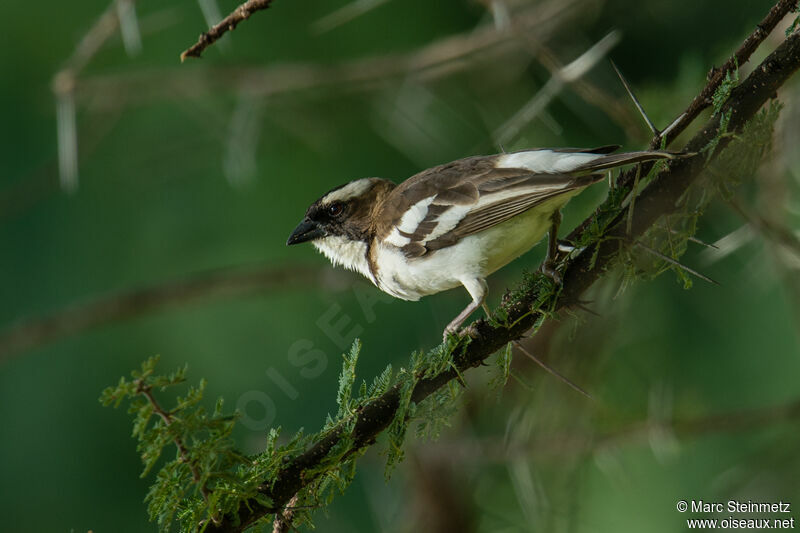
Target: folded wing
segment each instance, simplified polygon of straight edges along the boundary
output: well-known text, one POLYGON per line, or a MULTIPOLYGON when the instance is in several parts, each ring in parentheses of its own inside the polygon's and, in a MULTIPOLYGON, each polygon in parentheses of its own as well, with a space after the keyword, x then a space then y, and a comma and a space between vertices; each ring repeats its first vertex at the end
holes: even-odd
POLYGON ((524 212, 549 199, 589 185, 603 178, 598 170, 651 159, 673 158, 673 154, 662 152, 637 152, 621 154, 608 154, 617 147, 610 146, 587 150, 535 150, 492 156, 467 158, 427 170, 410 178, 393 190, 384 208, 383 227, 378 228, 378 236, 384 242, 401 248, 408 257, 420 257, 429 251, 453 245, 463 238, 490 228, 524 212))

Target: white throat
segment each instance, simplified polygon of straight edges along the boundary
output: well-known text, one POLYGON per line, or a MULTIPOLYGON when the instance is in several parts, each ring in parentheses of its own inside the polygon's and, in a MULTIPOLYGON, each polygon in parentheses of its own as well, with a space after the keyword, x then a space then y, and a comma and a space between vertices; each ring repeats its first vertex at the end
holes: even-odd
POLYGON ((348 239, 341 236, 329 236, 312 241, 312 244, 320 251, 335 265, 341 265, 347 269, 359 272, 370 280, 375 283, 372 273, 370 272, 369 265, 367 258, 367 246, 365 242, 361 241, 348 239))

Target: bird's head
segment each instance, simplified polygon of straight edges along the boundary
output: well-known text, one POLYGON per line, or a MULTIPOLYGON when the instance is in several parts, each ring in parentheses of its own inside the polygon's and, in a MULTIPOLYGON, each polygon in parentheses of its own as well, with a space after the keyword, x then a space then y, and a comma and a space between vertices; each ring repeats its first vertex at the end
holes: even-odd
POLYGON ((348 269, 358 271, 369 279, 375 281, 369 265, 368 254, 369 244, 375 232, 382 208, 387 196, 395 186, 391 181, 375 178, 365 178, 356 180, 330 191, 313 203, 307 210, 305 216, 288 238, 287 245, 310 242, 336 265, 341 265, 348 269))
POLYGON ((348 241, 368 241, 374 229, 375 217, 384 197, 395 186, 391 182, 377 178, 364 178, 347 183, 328 192, 309 206, 302 221, 296 227, 287 240, 287 245, 309 242, 316 244, 321 240, 329 237, 342 238, 348 241))

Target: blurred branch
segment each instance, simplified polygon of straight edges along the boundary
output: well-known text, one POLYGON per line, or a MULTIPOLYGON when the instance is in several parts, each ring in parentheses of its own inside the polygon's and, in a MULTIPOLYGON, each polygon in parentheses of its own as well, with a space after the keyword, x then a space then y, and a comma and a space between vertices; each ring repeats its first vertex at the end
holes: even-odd
POLYGON ((732 198, 728 203, 743 219, 767 238, 781 245, 791 252, 800 260, 800 238, 790 229, 778 223, 769 220, 757 213, 745 207, 732 198))
MULTIPOLYGON (((709 161, 729 143, 732 136, 719 134, 739 131, 800 67, 800 32, 790 35, 742 84, 732 90, 720 113, 711 118, 685 146, 685 151, 698 153, 713 141, 718 148, 710 155, 695 155, 671 161, 636 198, 636 211, 629 214, 629 207, 622 208, 601 239, 567 262, 560 293, 554 297, 553 310, 561 309, 579 301, 581 294, 606 272, 619 252, 619 241, 638 238, 662 216, 675 211, 677 201, 698 177, 709 161), (630 215, 632 223, 629 232, 625 222, 630 215), (723 116, 731 118, 724 126, 720 124, 723 116)), ((371 444, 392 422, 400 405, 402 384, 397 384, 382 396, 361 406, 352 419, 326 430, 323 437, 303 452, 286 463, 264 486, 262 495, 272 503, 268 506, 252 499, 240 505, 236 516, 226 516, 220 527, 209 527, 208 531, 241 531, 263 516, 277 512, 300 490, 319 476, 326 458, 335 447, 344 443, 346 452, 338 451, 336 455, 345 460, 371 444)), ((435 391, 469 369, 480 366, 484 360, 508 343, 521 337, 546 316, 538 307, 537 302, 551 298, 550 288, 533 287, 526 290, 515 300, 506 304, 508 328, 479 318, 468 327, 470 342, 454 355, 451 367, 432 376, 419 378, 411 392, 410 401, 418 405, 435 391)))
POLYGON ((258 11, 267 9, 274 0, 248 0, 239 6, 225 18, 206 32, 200 35, 197 42, 186 50, 180 54, 181 63, 188 57, 200 58, 204 50, 218 40, 226 33, 234 30, 239 23, 247 19, 254 13, 258 11))
POLYGON ((591 69, 618 43, 621 37, 618 31, 612 31, 576 59, 565 66, 553 72, 551 77, 548 81, 529 101, 525 106, 498 128, 494 133, 494 137, 501 146, 508 143, 514 139, 522 128, 546 108, 555 96, 560 92, 564 85, 578 80, 591 69))
POLYGON ((800 400, 772 406, 673 420, 646 420, 623 425, 608 431, 595 433, 570 430, 564 432, 542 431, 528 439, 508 443, 503 439, 494 438, 461 443, 451 441, 436 443, 426 446, 425 452, 446 457, 458 462, 482 458, 490 462, 506 463, 510 458, 528 456, 533 452, 539 455, 572 455, 590 452, 641 442, 651 443, 652 434, 671 434, 683 438, 695 438, 722 432, 741 432, 767 427, 779 422, 794 422, 800 418, 800 400))
POLYGON ((142 45, 141 42, 141 33, 135 7, 135 0, 116 0, 117 12, 120 28, 120 32, 124 48, 129 56, 133 56, 141 52, 142 45))
POLYGON ((388 2, 390 0, 354 0, 319 19, 311 25, 313 30, 319 33, 327 32, 337 27, 347 23, 388 2))
POLYGON ((413 504, 411 516, 412 532, 421 530, 431 533, 474 533, 477 528, 471 501, 464 493, 464 487, 461 477, 462 469, 454 466, 447 454, 437 457, 426 454, 415 453, 412 459, 413 504))
MULTIPOLYGON (((71 55, 65 62, 61 69, 54 75, 51 85, 56 100, 57 110, 57 129, 59 173, 62 188, 68 191, 73 191, 77 188, 78 170, 78 158, 77 131, 75 111, 75 89, 77 77, 93 57, 116 32, 120 26, 121 14, 128 18, 135 15, 132 10, 134 0, 124 0, 124 5, 118 0, 113 0, 80 41, 71 55)), ((128 27, 133 26, 128 21, 128 27)))
POLYGON ((279 268, 264 266, 256 268, 229 268, 210 272, 187 279, 175 280, 138 289, 110 294, 85 302, 71 304, 46 316, 21 320, 0 331, 0 365, 13 355, 104 324, 129 319, 149 313, 187 305, 207 299, 231 297, 252 294, 258 291, 283 288, 290 283, 299 285, 321 279, 319 269, 296 266, 279 268))
MULTIPOLYGON (((356 59, 332 66, 309 63, 298 63, 272 66, 267 68, 239 67, 168 70, 153 70, 86 77, 80 80, 76 90, 82 99, 93 99, 110 95, 125 99, 183 95, 197 97, 206 93, 214 94, 218 89, 235 87, 238 93, 258 97, 271 97, 283 94, 290 94, 295 97, 304 92, 315 90, 328 91, 332 88, 340 87, 346 90, 368 90, 383 86, 398 78, 408 77, 415 80, 427 80, 444 77, 470 68, 473 64, 469 60, 481 54, 491 57, 520 47, 515 32, 499 32, 490 24, 470 31, 440 39, 406 54, 390 54, 356 59)), ((535 31, 540 41, 547 39, 569 16, 578 16, 581 2, 577 0, 552 1, 525 10, 514 17, 513 24, 516 32, 535 31)))
POLYGON ((68 88, 68 82, 75 79, 107 41, 116 33, 120 23, 117 4, 119 0, 112 0, 106 9, 82 38, 71 55, 54 77, 53 84, 53 90, 58 93, 60 89, 68 88))
MULTIPOLYGON (((163 9, 143 19, 141 25, 135 9, 135 0, 112 0, 106 9, 80 40, 72 53, 54 75, 50 86, 56 100, 57 118, 58 162, 59 178, 62 189, 71 192, 78 187, 78 163, 79 157, 75 97, 77 79, 94 57, 113 36, 120 30, 123 46, 130 57, 141 51, 141 31, 161 29, 177 20, 178 16, 172 8, 163 9)), ((7 203, 17 206, 17 202, 11 201, 7 203)), ((0 204, 0 217, 4 214, 0 204)), ((23 187, 29 189, 27 184, 23 187)))
POLYGON ((800 401, 796 401, 754 409, 746 409, 730 413, 721 413, 683 419, 670 420, 651 420, 630 424, 608 432, 595 439, 594 449, 615 446, 633 441, 647 440, 657 431, 666 431, 678 437, 688 438, 723 432, 739 432, 769 426, 778 422, 789 422, 800 418, 800 401))

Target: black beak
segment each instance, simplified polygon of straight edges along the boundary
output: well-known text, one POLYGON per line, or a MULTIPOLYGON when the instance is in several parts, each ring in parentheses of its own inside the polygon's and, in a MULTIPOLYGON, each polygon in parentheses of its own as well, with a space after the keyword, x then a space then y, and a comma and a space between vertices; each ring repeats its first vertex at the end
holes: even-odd
POLYGON ((289 237, 286 244, 288 245, 292 245, 309 241, 325 236, 326 232, 317 225, 317 223, 306 218, 296 227, 289 237))

